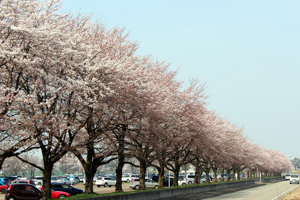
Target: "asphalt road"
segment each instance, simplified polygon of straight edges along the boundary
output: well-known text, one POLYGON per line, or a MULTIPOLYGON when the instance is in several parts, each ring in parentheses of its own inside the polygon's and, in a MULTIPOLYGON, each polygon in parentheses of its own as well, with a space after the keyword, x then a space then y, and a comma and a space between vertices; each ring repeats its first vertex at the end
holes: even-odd
POLYGON ((190 195, 180 196, 173 198, 166 198, 160 200, 200 200, 198 199, 205 200, 278 200, 287 194, 294 189, 300 185, 296 184, 291 184, 287 181, 281 181, 281 182, 265 184, 257 184, 246 186, 236 188, 224 189, 216 191, 202 193, 190 195))

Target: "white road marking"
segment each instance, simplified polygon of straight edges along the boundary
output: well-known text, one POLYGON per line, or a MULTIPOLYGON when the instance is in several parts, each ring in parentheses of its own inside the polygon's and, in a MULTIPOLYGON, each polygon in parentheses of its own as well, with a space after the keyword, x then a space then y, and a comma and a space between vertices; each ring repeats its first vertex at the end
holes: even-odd
POLYGON ((270 200, 275 200, 281 196, 293 190, 298 187, 300 186, 298 185, 285 192, 279 195, 272 199, 270 200))

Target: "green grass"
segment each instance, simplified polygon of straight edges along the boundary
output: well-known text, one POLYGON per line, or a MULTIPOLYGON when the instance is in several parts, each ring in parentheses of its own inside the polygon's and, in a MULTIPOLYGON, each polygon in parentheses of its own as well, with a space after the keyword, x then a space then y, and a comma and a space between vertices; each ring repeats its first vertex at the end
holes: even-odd
POLYGON ((99 193, 87 194, 80 194, 73 196, 67 198, 69 199, 80 199, 93 197, 106 196, 113 195, 124 194, 135 193, 147 191, 157 190, 159 189, 150 189, 148 190, 137 190, 133 191, 119 192, 105 193, 97 194, 99 193))
POLYGON ((280 176, 274 176, 272 177, 262 177, 262 179, 266 179, 277 178, 283 178, 280 176))

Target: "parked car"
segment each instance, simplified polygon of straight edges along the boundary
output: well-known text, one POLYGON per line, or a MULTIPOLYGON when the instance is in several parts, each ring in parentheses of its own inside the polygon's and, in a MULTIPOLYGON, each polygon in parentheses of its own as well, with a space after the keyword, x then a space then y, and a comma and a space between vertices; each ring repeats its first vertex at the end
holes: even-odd
POLYGON ((74 176, 73 183, 72 184, 74 185, 80 183, 80 179, 79 176, 74 176))
MULTIPOLYGON (((42 198, 42 191, 37 188, 33 185, 24 183, 13 184, 8 187, 5 197, 5 200, 9 200, 13 199, 16 200, 20 199, 33 200, 41 200, 42 198)), ((66 193, 67 192, 57 191, 51 190, 51 199, 60 199, 68 197, 70 197, 70 194, 66 193)))
POLYGON ((109 187, 117 185, 116 184, 116 180, 115 180, 111 177, 99 177, 96 179, 96 183, 94 183, 98 186, 97 187, 103 186, 105 187, 109 186, 109 187))
POLYGON ((4 178, 10 179, 8 180, 10 181, 15 180, 19 177, 17 176, 11 176, 7 177, 4 178))
POLYGON ((70 185, 73 185, 71 184, 75 185, 76 183, 71 181, 70 178, 63 178, 59 179, 55 182, 60 183, 62 183, 70 185))
MULTIPOLYGON (((94 176, 93 178, 93 182, 97 182, 96 181, 99 176, 94 176)), ((85 185, 85 180, 86 182, 85 178, 85 176, 83 180, 83 185, 85 185)))
POLYGON ((72 196, 69 194, 69 193, 61 191, 55 191, 51 189, 51 199, 62 199, 68 197, 72 196))
POLYGON ((195 175, 187 175, 184 177, 184 181, 185 180, 187 184, 191 184, 194 183, 195 175))
POLYGON ((51 176, 51 183, 55 183, 59 181, 58 180, 61 178, 55 176, 51 176))
POLYGON ((9 185, 20 183, 25 183, 33 185, 35 185, 34 181, 32 180, 14 180, 12 181, 11 181, 4 185, 0 186, 0 191, 2 194, 6 194, 5 193, 9 185))
POLYGON ((52 183, 51 185, 51 189, 55 191, 61 191, 69 193, 71 196, 79 194, 82 194, 83 192, 83 190, 81 189, 76 188, 70 185, 65 184, 61 183, 52 183))
POLYGON ((85 178, 85 176, 83 175, 78 175, 78 176, 80 180, 80 182, 83 182, 85 178))
MULTIPOLYGON (((183 185, 190 184, 194 183, 195 179, 195 175, 186 175, 184 178, 178 181, 178 185, 183 185)), ((200 183, 204 183, 206 182, 206 178, 202 175, 201 174, 200 183)))
POLYGON ((10 184, 5 195, 5 200, 12 200, 10 199, 16 200, 20 199, 33 200, 41 200, 42 198, 42 191, 41 191, 33 185, 25 183, 18 183, 14 184, 10 184))
MULTIPOLYGON (((146 178, 145 180, 145 184, 146 188, 152 188, 157 189, 158 187, 158 183, 150 179, 146 178)), ((133 179, 132 182, 131 182, 129 187, 135 189, 139 189, 140 185, 139 178, 135 179, 133 179)))
POLYGON ((0 178, 0 184, 3 185, 7 184, 10 180, 6 178, 0 178))
POLYGON ((35 183, 35 185, 42 185, 43 183, 43 177, 41 176, 37 176, 39 177, 35 177, 32 179, 35 183))
POLYGON ((178 185, 186 185, 186 180, 185 182, 184 178, 178 177, 178 185))
POLYGON ((122 180, 122 182, 128 182, 128 183, 132 181, 134 179, 139 178, 139 175, 137 174, 133 174, 129 175, 125 175, 121 178, 122 180))
MULTIPOLYGON (((163 186, 168 187, 169 185, 169 181, 170 183, 170 186, 173 186, 174 178, 172 177, 164 177, 163 184, 163 186), (170 181, 169 180, 170 178, 170 181)), ((153 181, 158 183, 159 177, 160 176, 153 176, 152 179, 153 181)))
POLYGON ((110 177, 115 180, 116 180, 116 175, 112 174, 108 174, 103 176, 110 177))
POLYGON ((124 175, 122 175, 122 179, 121 177, 122 182, 129 182, 130 180, 130 175, 128 174, 124 175))
POLYGON ((28 178, 24 177, 18 177, 18 178, 14 180, 28 180, 28 178))
POLYGON ((290 184, 294 183, 299 184, 299 178, 298 174, 291 174, 290 177, 290 184))

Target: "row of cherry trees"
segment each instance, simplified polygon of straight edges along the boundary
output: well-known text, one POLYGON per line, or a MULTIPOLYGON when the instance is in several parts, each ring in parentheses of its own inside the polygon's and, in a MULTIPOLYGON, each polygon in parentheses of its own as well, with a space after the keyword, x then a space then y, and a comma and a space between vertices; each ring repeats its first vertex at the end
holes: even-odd
POLYGON ((59 0, 37 1, 39 0, 0 0, 0 101, 1 105, 0 110, 0 166, 6 158, 13 156, 43 171, 44 199, 50 198, 50 178, 53 167, 64 155, 71 153, 77 157, 85 171, 86 178, 85 193, 93 193, 93 184, 92 179, 98 167, 117 159, 118 165, 116 170, 117 180, 116 191, 122 191, 121 179, 123 166, 133 157, 139 160, 141 189, 145 188, 145 172, 147 167, 152 166, 157 168, 160 176, 159 187, 162 187, 162 178, 166 168, 174 171, 176 186, 180 167, 191 162, 196 168, 196 184, 204 170, 207 174, 210 170, 230 173, 231 171, 238 172, 244 169, 278 173, 291 168, 289 160, 281 153, 268 150, 250 142, 243 134, 243 130, 207 108, 204 87, 194 79, 186 83, 175 80, 176 71, 169 70, 169 64, 157 61, 148 56, 136 55, 137 43, 129 40, 127 34, 121 28, 106 29, 102 24, 91 21, 90 16, 73 16, 69 14, 57 14, 60 4, 59 0), (36 150, 42 151, 43 164, 39 165, 19 155, 36 150))

